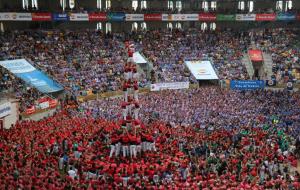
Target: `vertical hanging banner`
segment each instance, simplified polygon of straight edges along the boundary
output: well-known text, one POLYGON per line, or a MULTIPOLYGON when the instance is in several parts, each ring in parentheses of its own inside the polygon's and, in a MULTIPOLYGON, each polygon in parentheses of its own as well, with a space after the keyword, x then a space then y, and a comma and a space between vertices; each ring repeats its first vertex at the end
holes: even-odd
POLYGON ((32 21, 50 21, 52 20, 52 16, 51 13, 32 13, 32 21))
POLYGON ((275 21, 276 19, 276 14, 256 14, 256 21, 275 21))
POLYGON ((70 13, 69 17, 70 21, 88 21, 89 19, 89 15, 86 13, 70 13))
POLYGON ((125 13, 110 13, 106 16, 108 16, 108 20, 115 22, 120 22, 124 21, 126 16, 125 17, 125 13))
POLYGON ((236 21, 255 21, 256 19, 256 14, 236 14, 236 21))
POLYGON ((68 17, 69 19, 68 14, 64 13, 55 13, 51 16, 53 16, 53 20, 56 21, 68 21, 68 17))
POLYGON ((249 50, 248 53, 250 57, 250 60, 254 62, 258 62, 263 61, 262 52, 259 50, 249 50))
POLYGON ((277 16, 277 20, 282 21, 291 21, 296 20, 296 15, 292 13, 278 13, 277 16))
POLYGON ((147 21, 162 21, 162 14, 144 14, 144 20, 147 21))
POLYGON ((125 21, 144 21, 144 14, 125 14, 125 21))
POLYGON ((235 17, 236 17, 234 14, 230 15, 217 14, 217 21, 235 21, 235 17))
POLYGON ((107 16, 106 13, 89 13, 88 16, 89 21, 106 21, 107 20, 107 16))
POLYGON ((200 13, 199 16, 199 20, 202 21, 216 21, 217 19, 216 14, 210 13, 200 13))

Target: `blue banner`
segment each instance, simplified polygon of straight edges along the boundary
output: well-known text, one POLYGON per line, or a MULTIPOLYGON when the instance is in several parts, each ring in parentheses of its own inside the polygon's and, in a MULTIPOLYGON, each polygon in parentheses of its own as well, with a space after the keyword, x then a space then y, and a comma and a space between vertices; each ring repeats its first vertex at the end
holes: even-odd
POLYGON ((126 18, 125 13, 110 13, 107 15, 108 19, 108 20, 118 22, 125 21, 125 16, 126 18))
POLYGON ((64 13, 53 13, 53 20, 56 21, 68 21, 69 20, 68 17, 69 17, 68 14, 64 13))
POLYGON ((265 86, 265 82, 262 80, 231 80, 230 83, 230 88, 234 90, 250 90, 263 89, 265 86))
POLYGON ((291 21, 296 20, 296 15, 292 13, 278 13, 277 16, 277 20, 284 21, 291 21))
POLYGON ((4 67, 5 68, 29 85, 35 88, 41 92, 44 93, 50 93, 57 92, 63 90, 63 87, 59 84, 40 71, 35 69, 29 62, 24 59, 18 59, 16 60, 12 60, 0 61, 0 66, 4 67))

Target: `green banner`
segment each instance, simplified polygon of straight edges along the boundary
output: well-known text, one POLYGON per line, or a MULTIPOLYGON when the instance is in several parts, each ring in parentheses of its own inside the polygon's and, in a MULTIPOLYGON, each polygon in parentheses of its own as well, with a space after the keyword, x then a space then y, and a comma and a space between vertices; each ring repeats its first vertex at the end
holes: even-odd
POLYGON ((234 14, 230 15, 217 14, 217 21, 235 21, 235 15, 234 14))

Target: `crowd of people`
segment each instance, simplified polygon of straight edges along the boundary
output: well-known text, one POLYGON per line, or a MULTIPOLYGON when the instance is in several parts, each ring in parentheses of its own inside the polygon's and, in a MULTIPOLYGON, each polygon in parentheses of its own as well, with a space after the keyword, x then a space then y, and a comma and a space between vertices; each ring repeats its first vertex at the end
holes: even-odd
POLYGON ((126 156, 127 150, 120 149, 112 151, 112 144, 128 142, 134 132, 122 130, 121 111, 118 99, 110 99, 87 103, 77 110, 63 110, 55 115, 39 121, 26 121, 18 122, 11 130, 0 131, 0 178, 4 183, 0 184, 1 189, 137 189, 276 189, 287 189, 296 190, 300 188, 300 177, 297 171, 297 160, 296 155, 300 148, 299 127, 299 109, 296 105, 300 104, 299 93, 293 93, 266 91, 238 92, 210 86, 192 90, 176 90, 140 95, 141 113, 141 126, 137 131, 143 138, 136 141, 138 146, 143 142, 150 143, 135 155, 126 156))

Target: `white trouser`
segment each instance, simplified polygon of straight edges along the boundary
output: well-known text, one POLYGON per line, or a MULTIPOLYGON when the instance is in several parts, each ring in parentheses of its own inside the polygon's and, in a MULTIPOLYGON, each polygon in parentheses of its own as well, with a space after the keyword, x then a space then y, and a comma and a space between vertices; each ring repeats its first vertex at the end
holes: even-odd
POLYGON ((147 142, 143 141, 145 142, 142 142, 142 151, 147 151, 147 142))
POLYGON ((138 154, 141 154, 142 150, 142 145, 141 144, 136 146, 136 150, 138 154))
POLYGON ((110 145, 110 149, 111 147, 110 152, 109 158, 110 157, 111 158, 113 154, 114 154, 116 150, 116 146, 114 145, 110 145))
POLYGON ((115 143, 115 148, 116 148, 115 152, 115 156, 118 157, 120 153, 121 149, 121 143, 117 143, 116 145, 115 143))
POLYGON ((127 108, 123 109, 123 119, 126 120, 127 112, 127 108))
POLYGON ((124 101, 127 102, 128 102, 128 90, 127 88, 125 92, 124 90, 124 101))
POLYGON ((156 151, 155 142, 151 143, 149 143, 150 145, 148 146, 150 146, 149 150, 154 151, 156 151))
POLYGON ((137 101, 138 101, 138 90, 134 90, 134 100, 137 101))
POLYGON ((137 154, 137 152, 136 147, 138 146, 134 145, 130 145, 130 156, 136 158, 137 154))
POLYGON ((129 151, 129 147, 127 145, 123 145, 122 147, 123 157, 126 157, 128 155, 129 151))
POLYGON ((139 115, 139 108, 135 108, 134 111, 134 119, 137 120, 139 115))

